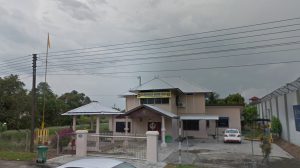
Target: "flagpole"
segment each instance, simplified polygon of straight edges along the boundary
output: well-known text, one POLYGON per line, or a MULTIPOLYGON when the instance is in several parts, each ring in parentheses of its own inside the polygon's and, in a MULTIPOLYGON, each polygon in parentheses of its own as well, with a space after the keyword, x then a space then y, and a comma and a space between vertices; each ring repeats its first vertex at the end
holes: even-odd
POLYGON ((47 78, 47 74, 48 58, 48 50, 50 47, 50 43, 49 34, 48 32, 47 45, 46 54, 45 69, 45 77, 44 79, 45 83, 43 97, 43 111, 42 118, 41 129, 44 129, 45 122, 44 121, 45 110, 46 102, 45 104, 46 96, 46 88, 47 78))

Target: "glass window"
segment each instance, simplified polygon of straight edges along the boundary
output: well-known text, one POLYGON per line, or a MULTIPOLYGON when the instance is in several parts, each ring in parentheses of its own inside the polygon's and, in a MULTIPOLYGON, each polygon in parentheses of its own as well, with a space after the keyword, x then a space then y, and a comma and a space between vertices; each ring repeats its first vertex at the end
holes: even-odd
POLYGON ((217 122, 217 126, 220 127, 225 127, 225 128, 229 127, 229 117, 219 117, 219 120, 217 122))
POLYGON ((183 120, 183 130, 194 130, 198 131, 199 129, 199 120, 183 120))
POLYGON ((299 131, 300 133, 300 105, 296 105, 292 107, 294 108, 295 121, 296 131, 299 131))
MULTIPOLYGON (((125 129, 124 131, 125 127, 125 122, 116 122, 116 132, 125 132, 125 129)), ((130 132, 131 124, 131 122, 128 122, 128 128, 129 128, 128 132, 130 132)))
POLYGON ((169 98, 142 98, 141 100, 140 98, 140 103, 143 104, 169 104, 169 98))

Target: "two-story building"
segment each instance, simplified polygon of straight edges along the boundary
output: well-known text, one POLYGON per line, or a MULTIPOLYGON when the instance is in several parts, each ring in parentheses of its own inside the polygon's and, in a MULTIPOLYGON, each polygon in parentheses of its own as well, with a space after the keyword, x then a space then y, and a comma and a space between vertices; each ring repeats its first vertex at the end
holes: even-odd
POLYGON ((162 146, 165 146, 165 135, 169 135, 176 139, 181 129, 184 136, 192 136, 198 138, 206 138, 210 135, 217 135, 223 132, 227 128, 234 128, 241 129, 241 106, 206 106, 205 101, 206 94, 211 91, 192 84, 185 81, 180 78, 163 78, 157 77, 137 87, 122 95, 126 101, 126 110, 125 114, 115 120, 114 124, 115 132, 123 132, 137 134, 142 134, 150 130, 160 131, 162 146))

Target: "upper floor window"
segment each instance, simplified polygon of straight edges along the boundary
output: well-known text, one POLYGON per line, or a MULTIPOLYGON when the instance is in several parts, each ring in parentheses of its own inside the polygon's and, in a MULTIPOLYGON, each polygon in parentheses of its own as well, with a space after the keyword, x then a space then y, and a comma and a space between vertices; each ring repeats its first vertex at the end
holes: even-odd
POLYGON ((140 103, 143 104, 169 104, 169 98, 142 98, 141 100, 140 98, 140 103))

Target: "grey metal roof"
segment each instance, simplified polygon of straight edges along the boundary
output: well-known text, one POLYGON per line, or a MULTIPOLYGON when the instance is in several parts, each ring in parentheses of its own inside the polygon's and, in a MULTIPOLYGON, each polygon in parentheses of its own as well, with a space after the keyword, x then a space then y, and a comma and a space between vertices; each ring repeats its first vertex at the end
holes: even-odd
POLYGON ((173 118, 177 117, 178 116, 173 113, 162 109, 158 107, 152 105, 148 105, 144 104, 145 105, 141 105, 137 107, 126 112, 125 115, 130 115, 130 113, 135 112, 135 111, 140 109, 143 108, 149 109, 159 113, 163 115, 168 117, 173 118))
POLYGON ((176 115, 173 113, 162 109, 152 105, 143 105, 146 106, 157 111, 157 112, 161 112, 160 113, 170 117, 173 118, 177 116, 178 115, 176 115))
POLYGON ((208 115, 202 114, 204 115, 186 115, 180 116, 180 120, 219 120, 219 116, 213 115, 208 115))
POLYGON ((261 98, 261 101, 263 101, 271 99, 274 97, 275 97, 286 94, 290 92, 292 92, 300 89, 300 77, 294 81, 290 83, 288 83, 285 85, 275 90, 261 98))
POLYGON ((61 114, 64 115, 115 115, 124 114, 124 113, 114 109, 110 107, 107 107, 102 105, 98 102, 92 102, 90 103, 85 105, 69 111, 65 113, 61 114))
POLYGON ((130 92, 126 92, 124 93, 119 95, 120 97, 133 96, 138 95, 136 93, 130 92))
POLYGON ((131 90, 132 91, 152 90, 160 90, 173 89, 177 89, 183 92, 184 93, 205 93, 212 92, 212 91, 190 83, 182 79, 177 77, 171 78, 165 78, 157 77, 153 79, 131 90))

